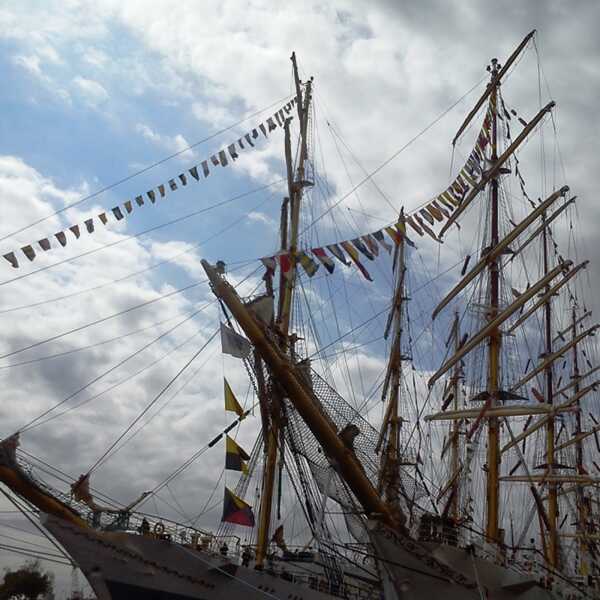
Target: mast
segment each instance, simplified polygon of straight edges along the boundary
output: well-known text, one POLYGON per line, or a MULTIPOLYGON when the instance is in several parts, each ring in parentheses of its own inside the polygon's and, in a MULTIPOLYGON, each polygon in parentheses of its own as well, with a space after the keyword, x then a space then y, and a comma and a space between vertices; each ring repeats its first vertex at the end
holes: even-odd
MULTIPOLYGON (((576 529, 578 536, 580 555, 580 563, 579 567, 581 576, 586 576, 589 574, 587 537, 588 533, 586 525, 588 517, 586 504, 586 500, 583 486, 578 485, 576 489, 577 523, 576 529)), ((582 475, 586 473, 583 464, 583 439, 579 437, 582 433, 581 412, 579 409, 575 414, 576 419, 575 444, 577 474, 582 475)), ((578 355, 577 344, 574 344, 572 353, 573 357, 573 369, 574 391, 576 396, 580 390, 580 385, 579 381, 580 375, 578 360, 578 355)), ((576 309, 574 305, 572 309, 572 316, 571 331, 572 339, 575 339, 577 334, 577 324, 576 309)), ((580 401, 578 400, 577 405, 580 409, 580 401)))
MULTIPOLYGON (((549 481, 548 508, 547 512, 549 525, 547 551, 547 561, 551 567, 556 568, 558 561, 558 539, 557 532, 558 506, 557 483, 549 481)), ((554 473, 555 465, 555 416, 550 412, 546 427, 546 470, 551 477, 554 473)), ((552 356, 551 305, 550 283, 546 288, 547 297, 544 309, 545 331, 545 356, 552 356)), ((546 402, 549 406, 553 406, 553 363, 548 363, 545 369, 545 382, 546 402)), ((548 245, 548 228, 546 224, 546 216, 544 212, 542 219, 544 226, 542 232, 544 275, 548 274, 549 268, 548 245)))
MULTIPOLYGON (((393 336, 388 368, 389 395, 383 423, 381 428, 380 441, 387 440, 381 458, 378 491, 382 493, 387 502, 394 506, 398 505, 400 452, 399 437, 401 425, 401 418, 398 412, 399 407, 400 389, 402 374, 402 362, 403 358, 401 350, 402 332, 402 319, 404 295, 404 282, 406 269, 405 262, 405 244, 403 235, 396 250, 397 266, 397 277, 392 310, 393 336)), ((404 223, 403 215, 401 213, 399 222, 404 223)), ((384 396, 386 391, 384 387, 384 396)))
MULTIPOLYGON (((311 79, 306 83, 304 95, 298 73, 295 52, 291 57, 293 68, 296 92, 296 98, 300 127, 300 154, 295 178, 294 180, 291 148, 290 119, 285 120, 285 154, 288 182, 289 199, 285 198, 282 205, 280 233, 281 239, 281 251, 288 254, 290 261, 290 272, 286 276, 281 270, 280 277, 280 293, 276 325, 282 351, 288 351, 293 355, 294 349, 289 336, 290 323, 296 279, 296 260, 298 244, 300 208, 305 180, 305 164, 308 146, 306 138, 308 118, 311 99, 311 79)), ((265 464, 263 474, 261 500, 258 524, 255 567, 262 570, 269 544, 271 515, 280 436, 281 399, 277 385, 272 387, 271 404, 265 407, 270 419, 263 419, 263 424, 268 421, 268 429, 265 433, 265 464)), ((268 397, 260 401, 268 405, 268 397)))
MULTIPOLYGON (((449 510, 449 515, 457 521, 459 517, 459 508, 460 504, 459 491, 459 481, 458 474, 460 466, 459 449, 459 441, 461 421, 457 419, 453 423, 451 437, 451 476, 454 481, 452 486, 449 510)), ((459 362, 455 367, 451 382, 451 392, 453 395, 453 404, 454 410, 458 410, 459 381, 461 371, 459 362)), ((452 334, 455 352, 459 351, 460 339, 459 323, 460 324, 458 311, 456 311, 452 334)))
MULTIPOLYGON (((499 449, 499 421, 497 417, 489 417, 488 422, 486 500, 486 536, 490 541, 501 542, 499 535, 499 477, 501 456, 499 449)), ((490 408, 498 405, 496 396, 499 388, 500 370, 501 335, 499 327, 494 327, 489 335, 488 350, 488 394, 491 399, 490 408)), ((497 134, 497 103, 499 80, 497 76, 501 67, 496 59, 492 59, 491 64, 488 68, 491 75, 491 93, 490 98, 492 110, 491 147, 492 152, 491 159, 493 165, 498 161, 497 134)), ((488 269, 489 275, 490 304, 489 321, 493 321, 499 311, 499 289, 500 279, 498 258, 490 261, 488 269)), ((491 181, 491 248, 495 248, 499 242, 498 179, 496 175, 491 181)))

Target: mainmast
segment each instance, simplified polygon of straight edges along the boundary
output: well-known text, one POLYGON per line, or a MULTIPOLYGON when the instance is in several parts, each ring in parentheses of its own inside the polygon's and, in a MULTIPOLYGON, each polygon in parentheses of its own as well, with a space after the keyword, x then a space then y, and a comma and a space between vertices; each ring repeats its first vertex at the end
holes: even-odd
MULTIPOLYGON (((488 417, 486 501, 486 536, 490 541, 501 542, 499 528, 499 477, 501 456, 499 446, 499 421, 497 417, 488 417)), ((488 350, 488 381, 487 390, 491 408, 498 406, 498 395, 500 375, 501 333, 499 327, 494 327, 489 335, 488 350)), ((488 69, 491 74, 491 88, 490 101, 492 110, 491 137, 491 160, 493 165, 498 161, 497 104, 499 81, 498 74, 502 66, 493 58, 488 69)), ((499 313, 499 291, 500 279, 498 258, 496 256, 488 265, 490 304, 488 314, 488 318, 491 323, 499 313)), ((495 248, 499 242, 499 226, 498 195, 499 186, 498 175, 491 180, 491 238, 490 247, 495 248)))
MULTIPOLYGON (((292 53, 291 59, 293 67, 296 93, 296 99, 300 128, 300 150, 295 177, 293 171, 291 147, 290 124, 291 119, 285 120, 285 154, 288 182, 289 197, 283 200, 281 215, 281 252, 289 255, 290 269, 287 274, 280 270, 280 294, 275 325, 282 351, 289 352, 293 359, 294 344, 289 334, 290 323, 296 279, 297 256, 300 214, 300 208, 305 180, 305 162, 308 156, 307 129, 311 95, 312 79, 305 83, 305 94, 299 79, 295 53, 292 53)), ((280 436, 281 416, 281 398, 278 386, 273 384, 270 397, 261 398, 261 411, 267 415, 263 422, 266 455, 263 477, 256 550, 256 568, 262 569, 270 540, 270 528, 274 487, 280 436)), ((269 279, 267 279, 267 292, 269 293, 269 279)))

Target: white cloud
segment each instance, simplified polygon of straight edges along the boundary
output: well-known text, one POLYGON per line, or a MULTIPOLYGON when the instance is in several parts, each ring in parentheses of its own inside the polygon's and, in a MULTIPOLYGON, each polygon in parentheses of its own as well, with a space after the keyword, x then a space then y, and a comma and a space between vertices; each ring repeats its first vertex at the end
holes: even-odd
POLYGON ((149 126, 147 124, 137 123, 134 129, 146 139, 172 153, 181 152, 180 159, 187 162, 195 157, 193 150, 187 150, 190 145, 189 143, 182 134, 177 134, 174 136, 162 135, 155 131, 149 126))
POLYGON ((73 79, 73 85, 83 97, 90 106, 95 107, 106 102, 109 97, 109 95, 105 88, 98 82, 91 79, 88 79, 81 76, 78 76, 73 79))

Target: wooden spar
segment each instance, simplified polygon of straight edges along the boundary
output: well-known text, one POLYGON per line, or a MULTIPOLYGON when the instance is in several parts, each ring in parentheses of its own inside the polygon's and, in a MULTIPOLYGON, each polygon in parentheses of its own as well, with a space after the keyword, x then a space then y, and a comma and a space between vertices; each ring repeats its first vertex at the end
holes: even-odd
POLYGON ((523 40, 510 56, 503 67, 495 74, 493 76, 484 93, 467 116, 452 141, 452 145, 455 145, 457 140, 481 107, 485 101, 490 95, 493 89, 499 84, 501 79, 512 65, 516 59, 536 32, 536 30, 532 30, 523 40))
POLYGON ((556 447, 556 451, 562 450, 574 444, 580 445, 583 440, 595 433, 600 431, 600 424, 588 431, 581 432, 577 434, 572 438, 556 447))
POLYGON ((568 186, 564 186, 559 190, 552 194, 538 207, 534 210, 484 256, 478 262, 469 272, 446 296, 435 309, 432 314, 432 319, 435 319, 442 309, 479 274, 483 271, 486 266, 492 261, 497 259, 509 245, 535 221, 539 217, 560 197, 567 193, 569 189, 568 186))
POLYGON ((257 349, 275 377, 285 390, 289 398, 325 452, 335 463, 339 472, 368 514, 381 518, 384 523, 404 534, 408 534, 404 524, 406 518, 399 507, 395 511, 384 502, 367 476, 355 455, 343 442, 331 422, 322 411, 319 401, 305 385, 296 365, 266 336, 259 323, 243 304, 235 291, 229 283, 225 281, 207 261, 203 259, 202 264, 211 283, 214 294, 225 303, 251 342, 257 349))
POLYGON ((595 367, 587 372, 583 374, 578 376, 574 376, 572 382, 556 391, 557 395, 561 394, 573 387, 575 387, 582 381, 599 370, 600 370, 600 365, 595 367))
MULTIPOLYGON (((511 257, 509 263, 524 250, 542 231, 544 227, 544 223, 537 227, 532 234, 516 249, 511 257)), ((575 196, 567 201, 562 205, 553 213, 546 220, 546 226, 553 221, 569 206, 574 203, 577 197, 575 196)))
POLYGON ((500 481, 506 482, 529 483, 532 481, 538 483, 574 483, 592 485, 600 483, 600 478, 593 478, 589 476, 581 475, 559 475, 561 474, 549 475, 532 475, 528 477, 520 475, 506 476, 501 476, 500 481))
POLYGON ((528 319, 537 309, 550 300, 553 295, 569 281, 581 270, 586 268, 589 263, 589 259, 578 265, 566 274, 563 279, 553 286, 548 288, 546 292, 541 296, 535 304, 531 307, 508 329, 505 333, 509 334, 528 319))
MULTIPOLYGON (((484 418, 501 417, 510 417, 534 415, 545 415, 553 413, 557 409, 553 409, 545 404, 531 404, 529 405, 505 406, 490 407, 485 411, 484 418)), ((456 420, 477 418, 481 413, 481 407, 474 409, 464 409, 440 412, 425 416, 424 421, 434 421, 447 420, 452 421, 456 420)), ((573 412, 573 407, 563 407, 557 412, 573 412)))
POLYGON ((589 335, 593 335, 600 325, 597 324, 581 333, 568 343, 564 345, 549 356, 546 357, 536 368, 531 371, 524 377, 511 387, 511 391, 516 390, 536 376, 555 360, 560 357, 577 343, 589 335))
MULTIPOLYGON (((459 442, 461 421, 456 419, 453 423, 451 438, 451 468, 457 475, 451 479, 452 495, 448 508, 452 517, 458 520, 459 516, 460 501, 459 492, 459 481, 458 476, 462 468, 459 455, 459 442)), ((458 410, 459 382, 461 371, 459 362, 455 366, 451 384, 454 397, 453 402, 454 410, 458 410)), ((452 328, 454 341, 454 348, 457 352, 460 347, 460 321, 458 312, 455 312, 455 320, 452 328)))
MULTIPOLYGON (((577 327, 576 326, 588 317, 592 315, 592 311, 588 309, 585 313, 575 320, 575 322, 570 324, 568 327, 557 333, 553 340, 554 343, 560 339, 565 341, 563 336, 569 332, 573 332, 573 326, 577 327)), ((560 391, 556 392, 560 394, 560 391)), ((575 333, 576 335, 576 330, 575 333)), ((572 386, 567 386, 570 387, 572 386)))
MULTIPOLYGON (((597 381, 576 393, 573 397, 566 402, 555 406, 554 411, 564 411, 568 409, 577 411, 576 405, 579 400, 588 393, 596 388, 600 384, 600 380, 597 381)), ((502 454, 507 451, 545 425, 548 418, 547 416, 541 419, 514 438, 514 440, 505 445, 501 450, 502 454)))
POLYGON ((460 360, 486 338, 487 338, 494 329, 498 327, 512 315, 517 310, 540 291, 545 285, 559 274, 572 266, 572 261, 566 261, 553 269, 549 274, 527 290, 512 303, 495 317, 492 321, 477 334, 463 345, 460 350, 444 363, 436 373, 429 379, 428 384, 430 387, 445 373, 460 360))
POLYGON ((537 114, 522 131, 513 142, 505 151, 494 163, 491 169, 484 175, 480 181, 462 201, 438 233, 440 239, 444 234, 470 204, 489 181, 494 180, 498 176, 503 165, 508 159, 518 148, 548 111, 549 112, 556 104, 552 101, 543 108, 537 114))

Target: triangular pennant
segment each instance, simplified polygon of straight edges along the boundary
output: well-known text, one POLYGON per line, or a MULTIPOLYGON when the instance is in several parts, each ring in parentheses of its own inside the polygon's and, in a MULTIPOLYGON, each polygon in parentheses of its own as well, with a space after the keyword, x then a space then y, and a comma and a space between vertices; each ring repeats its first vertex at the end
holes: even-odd
POLYGON ((253 128, 252 133, 251 131, 252 137, 254 139, 259 137, 259 134, 256 128, 253 128))
POLYGON ((159 193, 161 198, 164 198, 166 195, 166 191, 165 186, 164 184, 160 184, 158 187, 159 193))
POLYGON ((434 203, 429 203, 431 204, 427 205, 426 209, 431 216, 437 221, 441 223, 444 219, 443 215, 439 209, 432 204, 434 203))
POLYGON ((176 191, 178 188, 176 183, 174 179, 170 179, 168 182, 169 186, 172 191, 176 191))
POLYGON ((94 231, 94 223, 92 218, 91 218, 84 221, 88 233, 93 233, 94 231))
POLYGON ((228 146, 228 150, 232 160, 236 160, 238 157, 239 156, 236 150, 235 145, 236 144, 232 144, 228 146))
POLYGON ((390 254, 393 247, 392 245, 388 244, 385 240, 385 238, 382 230, 378 230, 380 231, 373 232, 372 235, 386 251, 390 254))
POLYGON ((426 225, 420 218, 419 215, 415 215, 415 218, 419 225, 419 227, 423 229, 430 237, 436 241, 440 241, 435 234, 433 230, 426 225))
MULTIPOLYGON (((156 199, 156 195, 154 190, 150 190, 146 193, 151 203, 155 203, 156 199)), ((158 186, 159 192, 161 195, 161 197, 164 197, 165 193, 164 192, 164 187, 162 184, 158 186), (162 193, 160 192, 161 188, 162 186, 162 193)), ((140 195, 140 198, 142 201, 143 204, 143 199, 140 195)))
POLYGON ((218 157, 216 155, 212 155, 210 158, 210 159, 214 166, 219 166, 220 164, 218 157))
POLYGON ((419 213, 425 220, 427 220, 430 225, 434 225, 434 219, 432 215, 425 209, 421 209, 420 208, 419 213))
POLYGON ((267 137, 267 131, 265 126, 262 122, 259 126, 259 128, 262 134, 266 137, 267 137))
POLYGON ((396 245, 400 244, 401 240, 401 234, 394 227, 388 226, 389 227, 385 227, 385 230, 396 245))
POLYGON ((178 176, 183 186, 187 185, 187 178, 185 174, 186 173, 182 173, 178 175, 178 176))
MULTIPOLYGON (((99 220, 103 223, 102 224, 106 225, 108 220, 106 214, 107 213, 100 213, 98 216, 99 220)), ((57 235, 56 238, 58 235, 57 233, 57 235)))
POLYGON ((115 207, 111 209, 114 215, 117 220, 120 220, 124 218, 124 216, 122 213, 122 212, 119 207, 115 207))
POLYGON ((225 410, 236 413, 239 416, 243 416, 244 412, 242 408, 236 398, 227 380, 224 377, 224 390, 225 410))
POLYGON ((74 235, 77 240, 80 236, 79 226, 76 224, 77 225, 70 226, 69 229, 74 235))
POLYGON ((132 202, 129 200, 124 202, 124 207, 127 213, 129 214, 131 213, 133 209, 132 202))
POLYGON ((228 165, 228 162, 225 151, 224 150, 220 150, 218 154, 220 164, 224 167, 228 165))
POLYGON ((274 114, 274 116, 276 120, 278 125, 281 127, 283 126, 283 123, 279 114, 279 112, 278 112, 274 114))
POLYGON ((199 181, 199 176, 197 168, 197 166, 194 166, 188 170, 189 174, 197 181, 199 181))
POLYGON ((31 245, 28 245, 21 248, 21 249, 25 256, 32 262, 35 258, 36 254, 34 250, 31 245))
POLYGON ((362 236, 362 239, 372 255, 377 256, 379 255, 379 248, 377 243, 375 239, 369 234, 362 236))
POLYGON ((11 264, 12 268, 17 268, 19 267, 18 260, 15 255, 14 252, 10 252, 2 256, 11 264))
POLYGON ((365 245, 360 239, 356 238, 352 240, 351 240, 355 247, 369 260, 374 260, 374 258, 373 254, 369 251, 365 245))
POLYGON ((292 262, 289 254, 279 254, 278 256, 281 272, 285 278, 290 279, 293 274, 292 262))
POLYGON ((334 261, 328 256, 323 248, 313 248, 312 252, 326 269, 330 274, 334 272, 335 265, 334 261))
POLYGON ((40 247, 41 247, 43 251, 47 251, 50 250, 50 240, 49 242, 48 238, 44 238, 40 240, 39 239, 38 243, 40 247))
MULTIPOLYGON (((144 200, 142 196, 140 195, 135 197, 135 200, 138 206, 143 206, 144 204, 144 200)), ((152 196, 154 196, 154 192, 152 190, 152 196)), ((150 196, 150 192, 147 192, 148 196, 150 196)))
POLYGON ((209 176, 209 172, 208 161, 204 160, 201 164, 203 172, 204 177, 206 178, 209 176))
MULTIPOLYGON (((415 222, 411 216, 406 216, 405 219, 406 223, 420 236, 422 237, 424 234, 422 229, 415 222)), ((386 230, 387 232, 387 227, 386 230)))
POLYGON ((304 270, 309 277, 313 277, 318 270, 320 266, 308 255, 304 252, 302 250, 299 254, 299 261, 304 270))
POLYGON ((250 456, 228 435, 226 435, 226 453, 225 468, 229 470, 244 471, 245 461, 250 460, 250 456))
POLYGON ((327 246, 327 248, 331 253, 331 254, 347 267, 351 264, 346 260, 345 254, 337 244, 332 244, 327 246))
POLYGON ((359 256, 358 252, 355 247, 349 241, 345 241, 340 244, 348 254, 357 267, 363 275, 367 280, 372 281, 372 279, 369 273, 359 260, 359 256))
POLYGON ((245 134, 245 138, 247 142, 248 142, 250 146, 254 147, 254 144, 251 139, 250 134, 245 134))
POLYGON ((244 145, 243 144, 242 138, 240 138, 239 140, 238 138, 238 143, 241 149, 245 149, 244 145))
POLYGON ((267 120, 268 130, 270 132, 276 129, 277 127, 277 125, 273 122, 273 118, 271 117, 270 116, 267 120))

